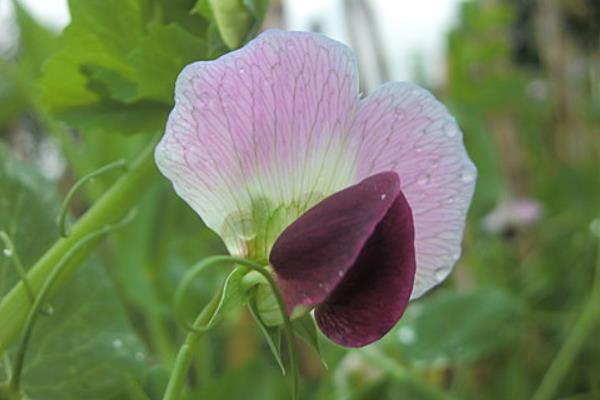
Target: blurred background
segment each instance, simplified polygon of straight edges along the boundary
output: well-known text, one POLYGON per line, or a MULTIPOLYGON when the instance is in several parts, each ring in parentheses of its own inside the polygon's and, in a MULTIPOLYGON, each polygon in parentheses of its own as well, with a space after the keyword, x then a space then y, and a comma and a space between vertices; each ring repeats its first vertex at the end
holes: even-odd
MULTIPOLYGON (((454 113, 464 132, 466 146, 480 173, 469 215, 462 256, 447 282, 410 306, 400 324, 379 343, 360 350, 344 350, 322 339, 320 349, 327 368, 314 350, 301 344, 302 399, 600 399, 600 296, 600 284, 594 284, 600 229, 600 2, 596 0, 419 0, 272 0, 260 29, 271 27, 319 31, 350 45, 359 57, 362 93, 367 94, 386 80, 412 80, 432 90, 454 113), (541 381, 556 382, 548 395, 539 393, 541 381)), ((0 228, 10 234, 26 268, 32 265, 57 238, 55 220, 62 197, 79 177, 119 158, 132 159, 164 125, 165 116, 172 105, 172 83, 181 67, 192 60, 215 58, 226 50, 204 1, 131 0, 121 1, 65 0, 0 0, 0 228)), ((40 322, 26 369, 25 388, 32 399, 129 399, 158 398, 185 332, 174 320, 171 304, 174 289, 188 267, 204 256, 225 252, 221 242, 172 191, 165 179, 156 176, 141 200, 135 222, 107 240, 60 290, 52 303, 56 313, 40 322)), ((259 330, 246 310, 238 310, 204 338, 193 365, 191 399, 286 399, 289 389, 259 330)), ((212 271, 198 281, 183 312, 193 316, 225 278, 225 271, 212 271)), ((82 214, 119 177, 116 171, 87 185, 72 206, 73 219, 82 214)), ((19 279, 6 257, 0 261, 0 298, 19 279)))

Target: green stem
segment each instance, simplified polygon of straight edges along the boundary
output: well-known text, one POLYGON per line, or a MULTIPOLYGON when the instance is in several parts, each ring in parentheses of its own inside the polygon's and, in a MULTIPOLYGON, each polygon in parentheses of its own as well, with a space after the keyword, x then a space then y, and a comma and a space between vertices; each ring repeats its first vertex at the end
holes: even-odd
POLYGON ((0 231, 0 240, 4 243, 5 251, 7 251, 11 258, 21 281, 32 304, 35 300, 35 296, 33 291, 27 280, 27 277, 20 258, 12 241, 7 233, 3 231, 0 231))
MULTIPOLYGON (((59 239, 34 265, 27 274, 27 281, 34 291, 38 291, 48 275, 65 254, 71 249, 86 235, 123 218, 129 209, 133 207, 139 198, 151 185, 156 173, 153 158, 154 141, 152 142, 132 165, 129 171, 122 176, 73 226, 69 237, 59 239)), ((0 303, 0 356, 16 338, 21 330, 31 306, 25 286, 22 282, 15 285, 0 303)), ((68 276, 75 268, 93 249, 98 241, 93 241, 71 258, 55 288, 60 285, 60 281, 68 276)))
POLYGON ((89 243, 129 223, 133 217, 133 213, 122 221, 114 225, 107 225, 97 231, 88 234, 81 239, 76 245, 69 249, 60 261, 48 276, 41 287, 33 305, 28 314, 23 332, 21 341, 17 350, 14 369, 9 383, 15 393, 19 393, 20 385, 25 358, 29 343, 37 317, 50 290, 68 265, 68 261, 80 250, 84 248, 89 243))
MULTIPOLYGON (((261 265, 249 260, 232 256, 214 256, 206 259, 196 265, 186 274, 175 295, 175 306, 179 304, 185 294, 185 290, 196 275, 207 267, 222 264, 228 264, 241 265, 259 273, 265 278, 272 290, 283 318, 290 362, 290 369, 292 377, 292 398, 296 399, 298 395, 298 386, 297 354, 294 342, 293 328, 284 302, 275 282, 269 272, 261 265)), ((215 313, 218 309, 222 293, 217 293, 209 305, 199 315, 191 327, 185 341, 178 354, 163 400, 177 400, 182 390, 186 375, 189 368, 194 350, 202 334, 209 328, 215 313)))
POLYGON ((184 385, 189 367, 196 347, 204 331, 200 329, 208 324, 217 310, 220 302, 221 295, 220 290, 213 298, 207 307, 199 315, 196 319, 193 325, 196 329, 189 332, 177 355, 171 375, 164 395, 163 400, 177 400, 179 397, 184 385))
POLYGON ((69 206, 73 198, 80 188, 84 186, 88 182, 99 176, 112 170, 118 168, 126 169, 126 164, 124 160, 118 160, 118 161, 108 164, 84 176, 75 183, 68 192, 61 206, 57 222, 59 227, 59 232, 62 237, 66 237, 70 234, 66 226, 66 217, 68 213, 69 206))
POLYGON ((549 400, 555 398, 555 394, 563 380, 571 368, 586 340, 600 318, 600 242, 598 242, 597 258, 594 282, 591 294, 583 311, 573 327, 569 335, 544 376, 540 385, 531 400, 549 400))

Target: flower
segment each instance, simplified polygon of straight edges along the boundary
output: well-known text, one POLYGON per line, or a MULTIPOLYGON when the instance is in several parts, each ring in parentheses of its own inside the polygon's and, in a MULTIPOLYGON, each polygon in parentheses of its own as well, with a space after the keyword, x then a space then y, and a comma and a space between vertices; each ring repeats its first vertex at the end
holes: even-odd
POLYGON ((481 224, 484 230, 491 233, 502 234, 509 237, 516 233, 520 228, 530 226, 536 224, 542 216, 543 211, 541 205, 536 200, 524 197, 507 197, 500 202, 491 212, 484 217, 481 224))
POLYGON ((466 212, 474 190, 477 171, 465 151, 459 127, 443 105, 425 90, 409 83, 387 83, 363 100, 359 98, 357 64, 351 49, 320 34, 268 30, 242 48, 213 61, 196 62, 186 67, 176 82, 176 105, 171 113, 164 136, 156 149, 156 162, 162 173, 171 180, 176 191, 223 240, 231 253, 271 265, 291 314, 315 307, 316 320, 324 333, 337 343, 348 346, 362 346, 382 337, 400 317, 410 298, 417 298, 447 276, 459 257, 466 212))

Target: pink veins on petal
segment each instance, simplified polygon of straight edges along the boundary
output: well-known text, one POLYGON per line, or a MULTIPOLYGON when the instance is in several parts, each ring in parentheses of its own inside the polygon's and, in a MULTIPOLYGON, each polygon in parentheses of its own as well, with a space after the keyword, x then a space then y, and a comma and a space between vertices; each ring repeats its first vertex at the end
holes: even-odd
MULTIPOLYGON (((403 278, 409 282, 411 250, 414 254, 414 286, 395 285, 405 296, 408 289, 411 298, 418 297, 445 278, 459 258, 466 213, 474 190, 476 170, 465 150, 460 129, 445 107, 426 90, 408 83, 388 83, 361 100, 358 93, 358 74, 354 54, 345 45, 315 33, 268 30, 245 46, 213 61, 196 62, 185 68, 176 84, 176 104, 170 116, 164 136, 156 149, 156 161, 162 173, 171 180, 176 191, 224 241, 231 253, 266 262, 276 240, 288 226, 322 200, 382 173, 399 177, 398 183, 389 183, 389 207, 375 225, 374 235, 391 250, 395 239, 405 253, 395 255, 397 261, 379 260, 386 272, 401 259, 403 278), (410 228, 394 228, 389 221, 406 225, 410 219, 410 228), (413 250, 404 248, 411 241, 413 250)), ((339 313, 347 296, 335 296, 335 290, 317 298, 318 290, 313 288, 316 292, 304 297, 288 291, 287 296, 302 304, 317 305, 317 320, 324 331, 348 333, 339 313), (329 313, 320 313, 318 304, 328 304, 329 313)), ((366 336, 347 339, 344 345, 360 345, 389 329, 388 324, 374 324, 378 327, 366 336)), ((397 296, 391 320, 404 310, 404 297, 397 296)), ((350 287, 337 282, 340 293, 347 293, 350 287)), ((367 239, 361 251, 372 247, 367 239)))

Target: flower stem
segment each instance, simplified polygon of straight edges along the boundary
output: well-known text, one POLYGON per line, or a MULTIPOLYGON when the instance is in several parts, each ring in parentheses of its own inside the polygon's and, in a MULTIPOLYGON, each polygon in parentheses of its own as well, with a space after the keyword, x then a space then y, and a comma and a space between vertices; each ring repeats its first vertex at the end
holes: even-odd
MULTIPOLYGON (((175 295, 175 306, 180 303, 186 289, 193 278, 207 267, 222 264, 229 264, 240 265, 257 272, 263 276, 270 286, 277 301, 284 323, 284 330, 286 335, 290 365, 290 369, 292 381, 292 399, 297 399, 299 387, 298 370, 297 365, 298 359, 294 339, 293 328, 282 297, 269 271, 261 265, 249 260, 233 256, 212 256, 195 265, 184 278, 175 295)), ((192 326, 190 326, 188 335, 177 356, 173 370, 164 395, 163 400, 177 400, 181 393, 193 354, 195 348, 202 334, 209 329, 216 313, 219 309, 222 294, 218 292, 211 302, 198 316, 192 326)))
POLYGON ((199 315, 192 326, 197 329, 189 331, 184 343, 181 347, 177 355, 165 393, 162 400, 177 400, 179 397, 183 388, 195 348, 203 333, 201 328, 207 325, 213 317, 214 313, 217 311, 221 296, 220 290, 213 298, 209 304, 199 315))
MULTIPOLYGON (((128 171, 74 224, 69 237, 57 240, 54 244, 34 265, 27 274, 27 281, 34 292, 38 291, 52 270, 63 257, 68 252, 86 235, 123 218, 141 196, 150 186, 156 175, 156 170, 153 159, 154 140, 150 145, 144 150, 128 171)), ((21 329, 31 307, 31 302, 24 284, 20 282, 13 287, 0 303, 0 356, 17 337, 21 329)), ((99 241, 95 240, 87 245, 71 258, 63 273, 54 287, 54 291, 60 284, 90 253, 99 241)))
POLYGON ((563 345, 555 357, 543 378, 541 383, 531 400, 549 400, 555 398, 555 393, 570 369, 590 333, 598 322, 600 315, 600 241, 598 244, 596 267, 594 281, 591 294, 584 309, 563 345))

